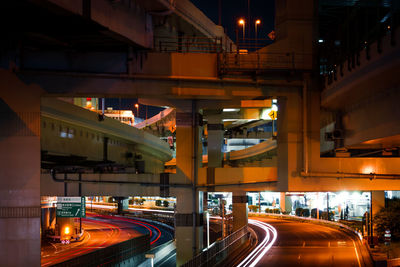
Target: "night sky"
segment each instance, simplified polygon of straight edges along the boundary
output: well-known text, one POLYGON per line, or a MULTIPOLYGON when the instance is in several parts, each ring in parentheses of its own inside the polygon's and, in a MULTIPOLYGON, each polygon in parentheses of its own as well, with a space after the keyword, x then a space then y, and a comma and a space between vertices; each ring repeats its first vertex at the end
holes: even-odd
MULTIPOLYGON (((135 116, 144 119, 146 118, 146 109, 147 111, 147 118, 151 118, 151 117, 156 115, 165 108, 151 106, 147 106, 139 104, 139 116, 137 116, 137 110, 134 105, 137 103, 137 99, 129 98, 106 98, 105 103, 105 107, 113 107, 113 109, 118 110, 132 110, 135 116)), ((100 107, 98 108, 101 108, 101 101, 99 101, 100 103, 99 102, 100 107)))
MULTIPOLYGON (((246 28, 246 38, 255 38, 254 20, 261 19, 261 24, 258 28, 258 38, 268 38, 266 35, 274 29, 274 19, 275 13, 274 0, 220 0, 222 3, 222 25, 225 29, 226 32, 234 42, 236 38, 235 29, 238 26, 237 22, 239 18, 244 18, 247 24, 248 5, 248 1, 250 1, 250 37, 246 28)), ((218 0, 191 0, 191 2, 197 6, 207 16, 216 24, 218 24, 218 0)), ((239 31, 241 37, 242 31, 239 31)))

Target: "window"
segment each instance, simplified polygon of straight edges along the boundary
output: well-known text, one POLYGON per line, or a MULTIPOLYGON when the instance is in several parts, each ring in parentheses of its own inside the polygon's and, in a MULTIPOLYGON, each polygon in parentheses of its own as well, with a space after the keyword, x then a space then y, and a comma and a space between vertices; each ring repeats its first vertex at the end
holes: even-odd
POLYGON ((74 138, 75 132, 75 130, 71 128, 72 129, 67 129, 68 131, 68 138, 74 138))

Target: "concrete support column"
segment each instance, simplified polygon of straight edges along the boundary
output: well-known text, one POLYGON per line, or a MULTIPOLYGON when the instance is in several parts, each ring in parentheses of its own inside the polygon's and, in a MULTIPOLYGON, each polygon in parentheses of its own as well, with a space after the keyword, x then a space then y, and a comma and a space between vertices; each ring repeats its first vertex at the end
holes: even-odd
POLYGON ((376 225, 373 218, 375 217, 375 216, 381 209, 385 207, 385 192, 383 191, 371 191, 371 203, 372 217, 373 231, 372 235, 375 237, 377 237, 377 232, 376 225))
POLYGON ((184 112, 177 111, 176 118, 176 159, 177 173, 179 179, 193 185, 190 188, 177 188, 177 202, 175 218, 175 230, 177 257, 177 266, 180 266, 195 256, 203 247, 203 193, 196 190, 197 179, 198 175, 198 169, 201 165, 201 147, 200 138, 201 128, 199 125, 199 118, 194 100, 184 112))
POLYGON ((123 211, 128 211, 129 207, 129 199, 124 197, 114 197, 117 201, 117 213, 122 215, 123 211))
POLYGON ((285 97, 278 97, 278 103, 279 107, 278 111, 277 130, 278 134, 277 135, 278 177, 279 177, 277 186, 279 191, 284 192, 290 191, 291 180, 293 176, 297 176, 302 166, 302 110, 300 92, 295 92, 285 97))
POLYGON ((243 191, 239 191, 241 192, 234 192, 232 193, 233 213, 233 231, 235 231, 248 224, 248 202, 247 193, 243 191))
POLYGON ((290 196, 286 196, 286 192, 280 192, 280 206, 281 212, 285 212, 286 211, 291 212, 292 210, 292 205, 290 196))
POLYGON ((29 86, 20 81, 14 73, 4 70, 0 70, 0 188, 0 251, 1 265, 8 266, 40 266, 40 220, 41 216, 40 201, 40 97, 43 91, 37 86, 29 86))
POLYGON ((207 137, 208 145, 208 168, 222 167, 223 158, 222 147, 223 140, 224 136, 224 126, 222 120, 219 116, 215 118, 209 118, 207 126, 208 138, 207 137))
MULTIPOLYGON (((222 146, 224 135, 224 126, 220 115, 215 115, 208 118, 207 130, 208 134, 207 140, 208 146, 207 145, 208 151, 208 157, 207 180, 207 184, 215 184, 215 168, 222 167, 223 163, 223 159, 222 146)), ((215 187, 211 186, 206 191, 215 191, 215 187)))
POLYGON ((76 236, 79 230, 76 226, 74 220, 74 218, 67 218, 57 217, 57 221, 56 234, 60 236, 61 240, 70 240, 71 237, 76 236))

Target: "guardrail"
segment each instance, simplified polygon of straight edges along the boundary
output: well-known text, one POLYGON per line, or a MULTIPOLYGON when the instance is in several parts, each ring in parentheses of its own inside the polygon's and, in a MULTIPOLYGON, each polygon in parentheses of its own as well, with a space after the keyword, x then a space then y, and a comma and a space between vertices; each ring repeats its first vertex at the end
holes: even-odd
POLYGON ((155 37, 155 44, 154 46, 156 51, 162 52, 193 53, 220 53, 223 51, 223 47, 222 38, 218 37, 212 38, 205 37, 187 36, 177 37, 155 37))
POLYGON ((132 265, 136 266, 140 263, 146 260, 143 253, 150 249, 150 235, 148 234, 133 238, 123 242, 109 246, 105 248, 94 251, 54 265, 53 266, 61 267, 80 266, 95 266, 115 264, 128 259, 133 259, 132 265))
POLYGON ((293 53, 284 53, 262 52, 247 52, 247 50, 237 50, 239 51, 228 53, 222 53, 220 61, 220 71, 222 74, 229 71, 258 70, 272 69, 277 70, 289 70, 300 69, 307 68, 303 65, 308 61, 307 57, 310 57, 312 55, 293 53))
MULTIPOLYGON (((331 221, 318 219, 307 217, 303 217, 291 215, 277 214, 270 213, 266 213, 265 216, 271 217, 273 218, 288 219, 302 221, 308 221, 319 224, 327 224, 329 225, 338 227, 349 230, 358 236, 361 241, 363 238, 361 234, 361 233, 350 227, 344 224, 339 223, 331 221)), ((260 215, 257 213, 250 213, 255 216, 260 215)))
POLYGON ((209 248, 203 251, 192 259, 186 263, 181 266, 183 267, 195 267, 210 266, 214 266, 221 262, 239 246, 248 240, 250 236, 247 225, 246 225, 225 238, 212 244, 209 248))

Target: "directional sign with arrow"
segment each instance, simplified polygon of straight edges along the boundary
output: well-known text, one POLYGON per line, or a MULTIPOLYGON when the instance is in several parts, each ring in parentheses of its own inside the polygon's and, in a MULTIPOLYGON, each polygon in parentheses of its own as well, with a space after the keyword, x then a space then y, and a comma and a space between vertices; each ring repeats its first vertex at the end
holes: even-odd
POLYGON ((271 110, 268 114, 271 119, 271 120, 275 120, 277 117, 277 112, 273 110, 271 110))

